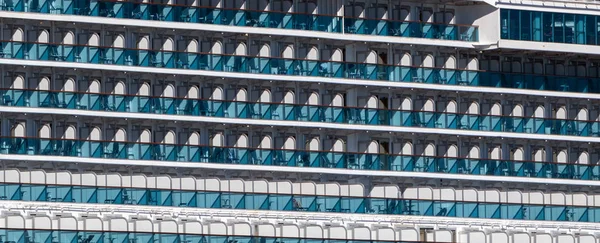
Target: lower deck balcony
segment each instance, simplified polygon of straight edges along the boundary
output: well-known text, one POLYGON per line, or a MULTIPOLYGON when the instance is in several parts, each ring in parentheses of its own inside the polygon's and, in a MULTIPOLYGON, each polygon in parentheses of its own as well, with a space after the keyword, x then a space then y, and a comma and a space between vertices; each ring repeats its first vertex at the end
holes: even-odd
MULTIPOLYGON (((385 243, 390 241, 362 240, 328 239, 292 238, 278 237, 242 236, 211 235, 193 234, 157 233, 130 232, 108 231, 87 231, 65 230, 22 229, 0 229, 0 242, 80 242, 84 243, 101 242, 130 242, 134 243, 143 242, 182 243, 180 242, 193 243, 253 243, 257 242, 266 243, 299 243, 301 242, 312 243, 385 243)), ((393 241, 399 243, 419 243, 423 241, 393 241)))
POLYGON ((260 74, 270 74, 275 78, 282 75, 353 79, 450 85, 494 87, 586 93, 600 93, 600 79, 592 77, 549 76, 530 74, 514 73, 487 72, 475 70, 453 69, 445 69, 429 67, 419 67, 366 63, 361 63, 285 58, 205 53, 136 49, 82 45, 76 45, 2 41, 0 45, 0 58, 32 60, 132 66, 179 69, 214 71, 260 74))
POLYGON ((600 222, 600 208, 585 206, 543 205, 515 203, 495 203, 470 201, 376 198, 372 197, 352 197, 247 193, 211 191, 164 190, 158 189, 78 186, 49 185, 31 184, 10 184, 2 183, 0 187, 0 200, 40 201, 53 202, 115 204, 185 207, 225 209, 293 211, 314 212, 402 215, 473 218, 554 221, 600 222))
POLYGON ((538 117, 508 116, 442 112, 337 106, 305 105, 285 103, 234 101, 207 99, 199 99, 109 94, 41 90, 0 89, 0 105, 21 107, 54 108, 97 111, 124 112, 215 117, 273 120, 319 122, 409 127, 437 128, 501 132, 596 137, 600 136, 600 121, 557 119, 538 117))
POLYGON ((85 158, 96 158, 134 160, 147 160, 201 163, 241 164, 252 165, 279 166, 368 170, 399 171, 438 173, 545 178, 571 179, 580 180, 600 180, 600 165, 531 161, 429 156, 393 154, 359 153, 330 151, 274 149, 173 144, 165 143, 147 143, 108 141, 78 140, 39 138, 11 137, 1 137, 0 154, 36 155, 47 156, 65 156, 85 158))

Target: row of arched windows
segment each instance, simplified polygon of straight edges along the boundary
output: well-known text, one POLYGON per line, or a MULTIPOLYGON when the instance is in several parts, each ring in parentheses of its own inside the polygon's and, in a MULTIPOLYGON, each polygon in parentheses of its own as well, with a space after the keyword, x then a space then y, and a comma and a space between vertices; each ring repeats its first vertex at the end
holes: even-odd
MULTIPOLYGON (((420 143, 414 144, 408 141, 393 143, 390 148, 389 143, 376 140, 359 140, 357 152, 408 155, 418 155, 432 157, 438 156, 455 158, 455 157, 500 159, 504 158, 502 147, 498 145, 489 148, 486 155, 482 155, 479 146, 475 145, 461 148, 454 144, 447 145, 428 143, 420 143)), ((322 140, 318 137, 309 138, 304 143, 304 148, 299 147, 295 136, 282 137, 274 139, 269 135, 258 136, 250 139, 246 133, 236 134, 217 132, 210 135, 208 139, 210 146, 227 146, 244 148, 249 147, 254 147, 266 149, 274 148, 281 149, 300 149, 312 151, 332 151, 343 152, 348 150, 347 140, 340 138, 322 140), (252 140, 254 146, 250 146, 252 140)), ((175 144, 198 145, 202 144, 200 132, 180 133, 178 137, 175 131, 171 130, 153 134, 150 129, 143 129, 132 137, 136 143, 150 143, 155 142, 167 144, 175 144)), ((80 139, 96 141, 106 140, 124 142, 128 141, 127 132, 124 128, 118 128, 109 132, 103 132, 99 126, 88 128, 81 128, 88 131, 80 139)), ((526 156, 524 148, 518 147, 509 150, 507 159, 519 160, 547 161, 545 148, 536 148, 532 150, 530 158, 526 156)), ((584 151, 569 156, 568 149, 560 149, 553 152, 552 162, 574 162, 586 164, 590 161, 589 153, 584 151)), ((74 125, 69 125, 57 136, 63 139, 77 139, 77 130, 74 125)), ((42 138, 53 138, 51 124, 44 124, 38 131, 38 136, 42 138)), ((17 137, 25 137, 25 123, 18 123, 11 129, 11 135, 17 137)))
MULTIPOLYGON (((435 57, 430 54, 411 54, 407 52, 397 51, 388 59, 387 50, 381 51, 369 50, 365 51, 352 48, 343 50, 342 48, 320 49, 316 45, 302 44, 281 44, 272 49, 269 43, 252 41, 249 48, 246 43, 233 40, 223 42, 219 40, 209 41, 200 41, 193 38, 175 42, 171 37, 152 39, 147 34, 138 38, 134 47, 140 49, 146 49, 172 51, 184 51, 196 53, 232 54, 237 55, 249 56, 295 58, 301 59, 333 61, 341 62, 346 61, 379 64, 390 64, 406 66, 441 67, 453 69, 460 68, 466 68, 470 70, 477 70, 479 65, 476 58, 457 61, 453 55, 435 57)), ((104 36, 104 43, 98 33, 87 34, 87 40, 81 43, 77 43, 75 35, 71 30, 60 34, 60 38, 51 40, 51 34, 46 30, 41 30, 37 37, 31 37, 27 40, 43 43, 82 44, 93 46, 107 46, 119 48, 126 48, 126 38, 121 34, 117 34, 104 36)), ((25 41, 22 28, 15 29, 11 38, 12 41, 25 41)))
MULTIPOLYGON (((218 100, 245 101, 257 102, 295 104, 296 103, 311 105, 350 106, 385 109, 455 113, 497 115, 520 117, 532 117, 543 118, 570 119, 585 121, 598 119, 594 114, 590 114, 586 107, 573 107, 569 109, 564 105, 557 105, 553 108, 551 113, 547 114, 545 106, 539 105, 526 109, 519 103, 504 107, 498 102, 481 104, 476 101, 461 102, 460 107, 455 99, 440 100, 436 101, 432 98, 421 97, 413 98, 406 96, 389 99, 375 95, 357 97, 355 102, 347 95, 340 93, 335 93, 331 95, 323 95, 315 91, 302 91, 298 97, 301 101, 296 101, 296 94, 292 89, 274 93, 269 89, 254 90, 251 98, 247 88, 234 88, 224 89, 220 86, 208 88, 200 88, 194 85, 185 88, 187 93, 179 93, 182 89, 177 90, 173 84, 155 84, 153 89, 148 82, 132 85, 128 88, 124 81, 106 82, 105 89, 99 80, 77 84, 73 78, 66 79, 61 87, 51 87, 50 78, 42 77, 35 87, 30 88, 40 90, 57 90, 71 92, 82 90, 89 93, 109 93, 117 95, 133 94, 143 96, 177 97, 193 99, 200 98, 218 100), (83 86, 78 89, 77 86, 83 86)), ((25 78, 21 76, 16 76, 10 86, 11 89, 25 89, 25 78)))

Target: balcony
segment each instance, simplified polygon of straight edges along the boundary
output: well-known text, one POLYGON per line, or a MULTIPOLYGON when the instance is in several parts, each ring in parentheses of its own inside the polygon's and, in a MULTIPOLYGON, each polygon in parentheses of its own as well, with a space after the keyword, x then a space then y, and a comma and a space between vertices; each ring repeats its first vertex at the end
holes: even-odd
POLYGON ((591 164, 556 163, 533 161, 498 160, 490 159, 424 156, 412 155, 360 153, 327 151, 268 149, 239 147, 231 147, 158 143, 148 143, 105 141, 12 137, 1 137, 0 154, 64 156, 91 158, 170 161, 177 162, 240 164, 282 166, 324 168, 338 168, 360 170, 406 171, 417 172, 483 175, 589 180, 600 180, 600 166, 591 164))
POLYGON ((496 87, 569 92, 592 93, 600 93, 600 78, 594 77, 549 76, 532 74, 487 72, 475 70, 449 69, 378 64, 312 60, 287 58, 247 56, 237 55, 134 49, 90 46, 86 45, 72 45, 5 41, 0 43, 0 58, 52 61, 149 67, 231 72, 259 74, 321 77, 326 78, 340 78, 400 82, 426 83, 430 84, 496 87))
MULTIPOLYGON (((0 242, 80 242, 84 243, 99 242, 131 242, 129 243, 144 242, 179 243, 253 243, 257 242, 270 243, 301 242, 342 243, 386 243, 390 241, 364 240, 358 240, 354 239, 350 240, 333 238, 327 239, 298 238, 280 237, 239 236, 234 236, 199 234, 188 234, 182 233, 178 234, 170 233, 152 233, 134 232, 112 231, 86 231, 64 230, 53 230, 31 229, 27 230, 19 229, 0 229, 0 242)), ((426 241, 410 241, 396 240, 397 243, 423 243, 426 241)))
POLYGON ((600 222, 600 208, 595 207, 577 206, 521 204, 513 203, 496 203, 469 201, 434 200, 336 196, 298 195, 209 191, 170 190, 135 188, 103 187, 28 184, 0 184, 0 198, 7 200, 61 202, 78 203, 120 204, 140 205, 228 209, 257 210, 298 211, 309 212, 379 214, 428 216, 472 218, 562 221, 593 222, 600 222))
POLYGON ((324 15, 304 13, 296 13, 276 11, 262 11, 245 9, 220 8, 208 6, 193 6, 152 3, 123 2, 112 0, 101 0, 97 2, 83 1, 60 1, 40 0, 33 4, 25 5, 23 0, 9 1, 4 0, 1 8, 2 10, 7 11, 74 15, 158 21, 188 23, 196 23, 235 26, 271 28, 298 30, 320 31, 324 32, 386 36, 390 36, 478 42, 478 26, 446 24, 377 19, 354 18, 331 15, 324 15))
POLYGON ((600 121, 572 120, 535 117, 507 116, 405 110, 339 106, 326 106, 298 104, 195 99, 94 93, 55 91, 10 89, 0 89, 1 100, 0 104, 6 106, 71 109, 97 111, 125 112, 157 114, 253 119, 318 122, 391 126, 433 128, 502 132, 593 137, 600 137, 600 121))
POLYGON ((345 33, 352 34, 374 35, 381 36, 390 36, 448 40, 474 42, 478 42, 478 27, 474 26, 421 22, 388 20, 376 19, 354 18, 345 17, 344 22, 345 33))

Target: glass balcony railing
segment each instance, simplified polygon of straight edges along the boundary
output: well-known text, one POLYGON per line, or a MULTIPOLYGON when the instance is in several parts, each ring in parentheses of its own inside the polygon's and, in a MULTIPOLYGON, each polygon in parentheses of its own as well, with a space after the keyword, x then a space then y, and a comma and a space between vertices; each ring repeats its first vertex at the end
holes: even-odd
POLYGON ((600 222, 600 207, 522 204, 510 203, 496 203, 464 201, 408 199, 400 199, 365 197, 327 196, 229 192, 213 191, 194 191, 135 188, 74 186, 30 184, 0 184, 0 199, 9 200, 63 202, 113 204, 124 204, 162 206, 256 210, 298 211, 348 213, 406 215, 499 219, 593 222, 600 222))
POLYGON ((185 69, 264 74, 303 76, 341 78, 385 81, 425 83, 434 84, 512 88, 540 90, 563 91, 587 93, 600 93, 600 78, 552 76, 514 73, 501 73, 467 70, 432 68, 389 65, 284 58, 184 52, 90 46, 84 45, 74 45, 4 41, 0 43, 0 58, 71 62, 165 68, 185 69))
POLYGON ((144 113, 253 119, 299 121, 392 126, 453 129, 521 133, 563 135, 596 137, 600 136, 600 121, 571 120, 546 118, 502 116, 455 113, 433 112, 353 107, 307 105, 214 100, 124 95, 54 91, 11 89, 0 89, 0 106, 39 107, 102 111, 144 113))
POLYGON ((1 137, 0 154, 63 156, 90 158, 145 160, 206 163, 241 164, 283 166, 300 167, 333 168, 360 170, 404 171, 458 174, 486 175, 587 180, 600 180, 600 165, 508 160, 423 156, 411 155, 358 153, 344 152, 249 148, 235 147, 223 147, 158 143, 145 143, 106 141, 52 139, 43 138, 1 137))
POLYGON ((385 36, 396 36, 435 39, 457 40, 474 42, 478 41, 478 26, 415 22, 392 20, 355 18, 330 15, 323 15, 307 13, 296 13, 272 11, 263 11, 244 9, 219 8, 208 6, 191 6, 154 3, 126 2, 111 0, 88 1, 78 0, 40 0, 32 2, 20 0, 1 0, 1 10, 8 11, 90 16, 175 22, 214 24, 221 25, 274 28, 285 29, 306 30, 341 33, 343 29, 346 33, 385 36))
POLYGON ((0 229, 0 242, 13 243, 53 242, 92 243, 148 243, 152 242, 169 243, 274 243, 393 243, 425 243, 421 241, 387 241, 365 240, 353 240, 330 238, 332 239, 302 238, 266 237, 254 236, 236 236, 214 235, 186 234, 160 233, 127 232, 121 231, 82 231, 66 230, 16 229, 0 229))
POLYGON ((405 21, 399 21, 376 19, 354 18, 345 17, 344 20, 345 33, 384 36, 394 36, 420 38, 448 40, 455 40, 473 42, 478 42, 478 27, 466 25, 459 25, 439 23, 417 22, 405 21))

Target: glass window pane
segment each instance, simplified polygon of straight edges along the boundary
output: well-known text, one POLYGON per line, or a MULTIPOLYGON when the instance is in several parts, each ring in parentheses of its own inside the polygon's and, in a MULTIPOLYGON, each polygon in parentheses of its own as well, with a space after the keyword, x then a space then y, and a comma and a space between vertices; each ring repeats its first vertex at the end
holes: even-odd
POLYGON ((513 40, 520 40, 520 21, 519 16, 520 11, 516 10, 511 10, 509 16, 509 33, 510 37, 509 38, 513 40))
POLYGON ((596 43, 596 44, 600 44, 600 38, 599 40, 600 32, 600 18, 596 17, 595 16, 596 22, 596 24, 594 28, 596 43))
POLYGON ((586 43, 586 39, 585 32, 586 34, 585 23, 585 16, 583 15, 576 15, 575 18, 575 43, 580 44, 584 44, 586 43))
POLYGON ((540 12, 534 12, 533 14, 532 12, 533 31, 533 39, 531 40, 538 41, 542 41, 542 13, 540 12))
POLYGON ((543 20, 542 18, 543 24, 544 42, 552 42, 554 41, 553 24, 553 14, 551 13, 544 13, 543 16, 543 20))
POLYGON ((564 25, 565 21, 564 16, 564 14, 560 13, 554 13, 553 25, 554 29, 553 36, 554 34, 554 40, 553 42, 563 43, 565 42, 564 35, 565 37, 564 25))
POLYGON ((503 9, 501 11, 501 38, 504 39, 508 39, 509 35, 508 34, 509 32, 508 28, 509 24, 508 25, 509 18, 508 20, 509 12, 511 10, 503 9))
POLYGON ((586 18, 586 22, 585 26, 586 30, 586 44, 596 45, 597 24, 595 16, 587 16, 586 18))
POLYGON ((563 28, 564 26, 565 37, 564 42, 567 43, 575 43, 575 16, 572 14, 565 14, 563 23, 564 21, 563 28))
POLYGON ((521 11, 520 22, 521 23, 520 28, 521 26, 520 40, 531 40, 531 27, 532 23, 531 18, 531 12, 529 11, 521 11))

